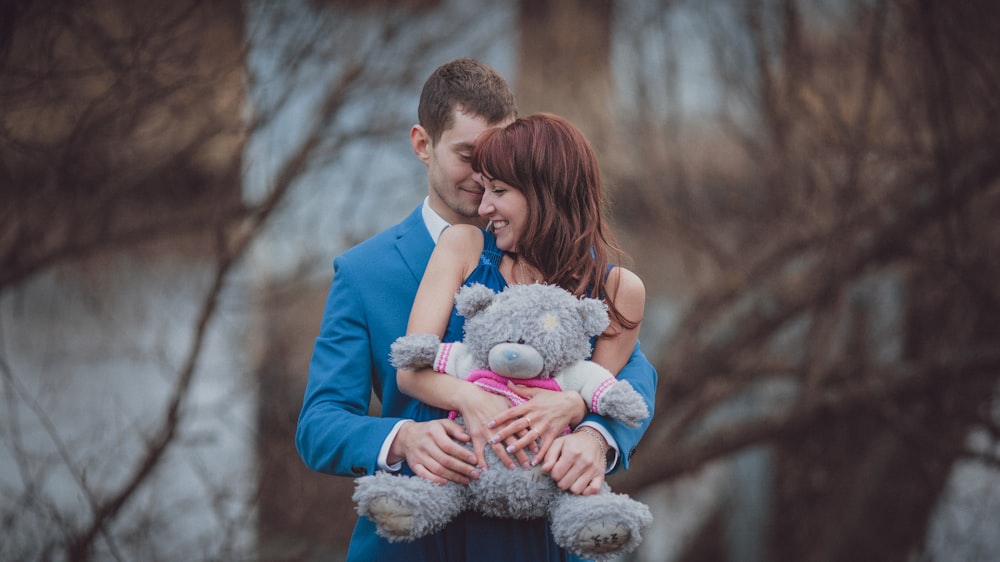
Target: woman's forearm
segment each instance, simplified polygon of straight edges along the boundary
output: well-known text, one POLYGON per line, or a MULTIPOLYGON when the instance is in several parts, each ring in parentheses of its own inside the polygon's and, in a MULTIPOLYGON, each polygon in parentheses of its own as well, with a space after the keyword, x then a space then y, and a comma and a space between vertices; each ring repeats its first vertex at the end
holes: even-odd
POLYGON ((406 394, 426 404, 448 410, 456 410, 461 411, 466 403, 464 399, 470 390, 477 390, 469 383, 446 374, 437 372, 429 368, 417 371, 399 370, 397 374, 397 383, 400 390, 406 394))

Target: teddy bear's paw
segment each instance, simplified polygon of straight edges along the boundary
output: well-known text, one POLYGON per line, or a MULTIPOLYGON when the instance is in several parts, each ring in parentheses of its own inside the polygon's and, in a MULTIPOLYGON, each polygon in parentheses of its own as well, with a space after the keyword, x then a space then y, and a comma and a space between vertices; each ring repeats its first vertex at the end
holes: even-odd
POLYGON ((638 427, 644 419, 649 416, 649 411, 644 399, 626 380, 614 382, 599 398, 597 412, 618 420, 631 427, 638 427))
POLYGON ((631 533, 625 525, 618 521, 600 521, 588 524, 581 530, 577 538, 577 551, 598 554, 616 552, 622 549, 631 539, 631 533))
POLYGON ((379 532, 387 538, 394 537, 404 538, 410 536, 415 530, 415 520, 410 507, 403 504, 394 498, 386 497, 380 497, 375 499, 369 504, 367 516, 376 524, 379 532))
POLYGON ((399 337, 390 347, 390 363, 398 369, 407 369, 414 370, 427 367, 431 367, 434 363, 440 341, 439 336, 432 334, 411 334, 399 337))

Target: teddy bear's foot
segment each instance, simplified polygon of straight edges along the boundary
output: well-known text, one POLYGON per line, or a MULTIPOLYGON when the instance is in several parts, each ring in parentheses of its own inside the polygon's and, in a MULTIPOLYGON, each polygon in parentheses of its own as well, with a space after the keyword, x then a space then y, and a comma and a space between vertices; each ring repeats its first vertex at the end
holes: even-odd
POLYGON ((409 542, 440 530, 463 509, 465 487, 455 484, 439 485, 415 476, 403 476, 378 472, 358 479, 353 499, 357 504, 358 513, 375 523, 376 533, 391 542, 409 542))
POLYGON ((588 496, 566 495, 561 497, 553 507, 550 513, 551 530, 556 543, 567 550, 581 557, 601 562, 612 560, 620 554, 633 551, 642 542, 641 531, 652 523, 652 516, 647 506, 625 495, 612 493, 606 483, 599 494, 588 496))
POLYGON ((414 517, 410 507, 401 503, 394 498, 386 497, 380 497, 373 500, 368 506, 367 517, 375 523, 380 534, 387 537, 405 538, 413 534, 415 526, 414 517))
POLYGON ((619 551, 623 547, 631 540, 631 533, 625 525, 616 521, 599 521, 585 526, 580 532, 576 540, 578 551, 599 554, 619 551))

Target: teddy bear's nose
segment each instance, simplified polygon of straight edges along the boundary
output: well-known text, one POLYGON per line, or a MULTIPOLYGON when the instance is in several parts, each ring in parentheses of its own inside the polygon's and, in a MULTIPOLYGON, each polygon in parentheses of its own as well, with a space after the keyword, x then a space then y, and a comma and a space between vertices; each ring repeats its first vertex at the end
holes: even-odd
POLYGON ((534 377, 540 374, 544 367, 544 359, 540 353, 531 346, 513 343, 502 343, 493 347, 488 353, 488 366, 492 371, 505 377, 521 379, 534 377))

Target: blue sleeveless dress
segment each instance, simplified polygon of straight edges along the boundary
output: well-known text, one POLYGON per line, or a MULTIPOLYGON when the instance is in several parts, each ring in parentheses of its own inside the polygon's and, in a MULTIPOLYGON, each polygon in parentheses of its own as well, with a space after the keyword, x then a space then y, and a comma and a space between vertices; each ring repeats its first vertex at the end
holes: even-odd
MULTIPOLYGON (((491 518, 472 511, 466 511, 459 515, 442 531, 410 543, 390 543, 379 537, 379 560, 391 561, 458 562, 468 561, 485 562, 578 562, 583 560, 562 550, 553 542, 547 519, 519 520, 491 518)), ((508 286, 499 269, 503 252, 497 248, 495 236, 484 230, 484 249, 477 267, 462 285, 480 283, 498 292, 508 286)), ((449 342, 462 340, 464 320, 454 309, 443 340, 449 342)), ((437 411, 437 417, 447 417, 447 411, 431 408, 437 411)))

